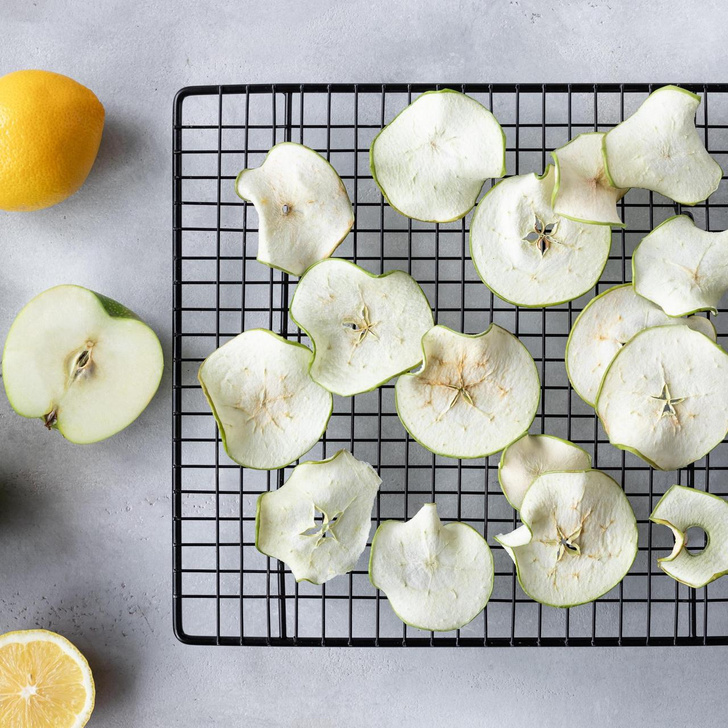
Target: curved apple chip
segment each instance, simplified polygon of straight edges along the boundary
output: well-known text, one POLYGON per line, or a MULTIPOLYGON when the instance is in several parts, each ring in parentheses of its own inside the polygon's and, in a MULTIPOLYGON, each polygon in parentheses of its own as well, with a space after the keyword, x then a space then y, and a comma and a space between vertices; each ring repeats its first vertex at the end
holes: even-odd
POLYGON ((661 308, 636 293, 632 285, 628 283, 610 288, 592 299, 578 316, 571 329, 566 346, 565 364, 569 379, 575 391, 586 403, 593 407, 605 372, 616 355, 633 336, 643 329, 665 325, 686 325, 716 341, 716 331, 709 319, 701 316, 691 316, 687 318, 676 318, 668 316, 661 308))
POLYGON ((500 298, 515 305, 526 307, 546 307, 566 302, 587 293, 597 282, 607 262, 611 245, 611 229, 604 225, 589 225, 557 215, 551 205, 555 174, 550 164, 543 176, 528 174, 508 178, 495 185, 482 199, 473 217, 470 234, 471 257, 481 280, 500 298))
POLYGON ((423 93, 381 131, 373 141, 370 152, 370 165, 373 177, 391 207, 407 217, 429 222, 447 222, 460 219, 472 209, 485 181, 505 174, 505 134, 492 113, 472 98, 464 94, 448 89, 423 93))
POLYGON ((692 205, 705 200, 718 188, 722 175, 721 167, 708 153, 695 125, 695 115, 701 100, 698 95, 674 86, 665 86, 652 93, 633 115, 605 134, 603 142, 606 172, 612 184, 619 188, 643 188, 657 192, 681 204, 692 205))
POLYGON ((602 150, 604 133, 598 132, 580 134, 560 148, 551 153, 554 159, 555 181, 552 196, 552 204, 555 214, 583 223, 625 227, 619 215, 616 204, 626 193, 627 189, 619 189, 611 185, 605 171, 602 150))
POLYGON ((543 474, 535 480, 526 493, 520 511, 520 517, 524 525, 509 533, 495 536, 515 563, 520 586, 528 596, 543 604, 556 607, 570 607, 593 601, 607 593, 625 577, 635 559, 638 547, 638 532, 636 519, 631 506, 621 487, 612 478, 597 470, 587 470, 582 472, 555 472, 543 474))
POLYGON ((376 276, 343 259, 329 259, 314 265, 299 282, 290 306, 291 318, 309 335, 314 347, 315 356, 311 371, 313 379, 333 393, 348 396, 372 390, 385 383, 393 377, 418 365, 422 361, 421 338, 434 324, 430 305, 418 282, 402 271, 392 271, 376 276))
POLYGON ((236 181, 236 191, 239 197, 254 204, 259 218, 258 249, 257 261, 299 277, 314 263, 330 256, 348 234, 354 222, 353 210, 346 188, 335 170, 327 160, 310 148, 290 141, 272 146, 261 167, 241 170, 236 181))
POLYGON ((659 306, 670 316, 684 316, 697 311, 709 311, 716 313, 720 300, 728 289, 728 232, 708 232, 697 228, 691 219, 683 214, 668 219, 643 238, 633 254, 633 279, 636 292, 659 306))
POLYGON ((728 573, 728 502, 715 495, 678 485, 673 485, 662 497, 650 516, 650 521, 670 527, 676 541, 669 556, 658 559, 658 564, 663 571, 674 579, 692 588, 700 588, 728 573), (688 530, 692 527, 700 527, 708 538, 704 549, 696 552, 688 551, 688 530))
POLYGON ((322 584, 336 576, 347 573, 353 569, 365 548, 371 527, 371 511, 382 480, 370 464, 356 459, 348 450, 341 450, 328 460, 305 462, 296 466, 286 483, 276 490, 261 494, 258 499, 256 517, 256 548, 264 554, 284 562, 291 570, 296 580, 322 584))
POLYGON ((654 467, 663 470, 677 470, 703 457, 722 441, 728 430, 728 354, 706 336, 682 324, 645 329, 634 336, 616 355, 604 376, 596 403, 596 409, 612 445, 635 453, 654 467))
POLYGON ((313 358, 311 350, 299 343, 286 340, 266 329, 254 329, 243 332, 213 352, 200 366, 198 378, 216 420, 225 449, 230 458, 244 467, 268 470, 282 468, 301 457, 313 447, 326 429, 333 407, 333 399, 330 393, 311 379, 309 371, 313 358))
POLYGON ((491 551, 484 538, 473 527, 461 522, 441 524, 435 503, 424 504, 413 518, 406 522, 386 521, 379 526, 372 542, 368 575, 373 585, 385 593, 393 610, 403 622, 418 629, 434 631, 447 631, 459 629, 470 622, 483 611, 490 597, 494 581, 494 566, 491 551))
POLYGON ((498 477, 501 488, 508 501, 516 511, 520 509, 526 492, 533 482, 543 473, 557 471, 578 471, 591 469, 591 455, 582 448, 569 441, 550 435, 530 435, 526 434, 503 450, 498 469, 498 477))
POLYGON ((514 335, 493 323, 485 332, 477 335, 466 335, 440 325, 434 327, 423 337, 424 364, 417 372, 400 376, 395 387, 397 412, 404 426, 415 440, 434 453, 455 458, 474 458, 486 456, 503 449, 526 432, 534 419, 540 399, 540 382, 534 361, 525 346, 514 335))

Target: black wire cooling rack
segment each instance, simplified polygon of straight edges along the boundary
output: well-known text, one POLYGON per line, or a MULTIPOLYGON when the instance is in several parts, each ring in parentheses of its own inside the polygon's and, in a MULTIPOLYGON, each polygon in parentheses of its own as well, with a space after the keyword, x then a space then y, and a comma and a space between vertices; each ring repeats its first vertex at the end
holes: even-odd
MULTIPOLYGON (((614 230, 610 259, 597 290, 571 303, 547 309, 518 309, 494 297, 478 278, 468 255, 469 216, 455 223, 436 225, 409 220, 387 207, 371 178, 367 151, 376 132, 424 90, 448 87, 468 93, 492 110, 506 131, 508 174, 543 171, 551 151, 581 131, 607 130, 631 113, 659 85, 287 84, 191 87, 181 90, 175 99, 173 136, 174 288, 173 480, 174 628, 180 641, 204 645, 442 646, 728 644, 728 577, 697 591, 677 584, 658 569, 657 558, 668 553, 673 540, 666 528, 649 524, 648 516, 660 495, 675 482, 727 495, 728 448, 725 442, 704 459, 677 474, 654 471, 633 455, 611 448, 594 414, 569 388, 563 361, 566 338, 576 316, 594 293, 631 279, 630 255, 642 236, 681 207, 658 195, 634 189, 619 203, 627 230, 614 230), (639 519, 640 545, 637 561, 624 581, 596 603, 565 610, 543 607, 527 598, 518 585, 512 563, 492 537, 517 525, 516 516, 501 493, 497 479, 498 456, 469 462, 436 457, 411 440, 399 422, 394 408, 393 383, 354 398, 337 398, 325 438, 303 459, 321 459, 344 447, 379 470, 383 483, 374 509, 372 533, 381 519, 412 517, 423 503, 436 500, 441 518, 467 521, 487 537, 494 554, 496 573, 493 595, 484 613, 461 631, 435 634, 404 626, 367 578, 368 548, 353 572, 321 586, 295 582, 284 565, 257 552, 253 543, 257 495, 282 485, 292 468, 267 473, 242 469, 228 459, 195 376, 202 360, 221 344, 246 328, 267 327, 293 340, 307 340, 289 319, 288 307, 297 279, 256 262, 257 218, 253 207, 236 198, 233 181, 240 169, 259 165, 272 144, 287 140, 304 143, 328 157, 343 179, 356 209, 355 228, 336 253, 376 273, 399 268, 415 276, 427 294, 439 322, 468 333, 481 332, 493 320, 519 336, 534 356, 542 381, 542 404, 531 431, 554 434, 577 442, 592 453, 594 465, 622 483, 639 519)), ((703 97, 696 122, 710 152, 728 171, 728 85, 685 85, 703 97)), ((728 227, 728 184, 722 185, 707 203, 688 209, 698 224, 714 231, 728 227)), ((721 315, 716 320, 720 334, 728 334, 721 315)))

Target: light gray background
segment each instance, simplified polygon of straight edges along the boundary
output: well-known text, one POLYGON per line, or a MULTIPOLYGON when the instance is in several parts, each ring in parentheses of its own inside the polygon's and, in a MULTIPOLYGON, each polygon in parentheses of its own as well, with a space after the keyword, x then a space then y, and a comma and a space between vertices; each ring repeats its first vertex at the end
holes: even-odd
MULTIPOLYGON (((42 627, 63 632, 90 658, 99 692, 92 726, 379 726, 429 725, 588 726, 724 725, 717 697, 724 692, 728 649, 601 649, 345 650, 192 648, 176 643, 171 626, 171 380, 169 366, 158 397, 131 428, 103 444, 80 448, 15 415, 0 396, 0 631, 42 627)), ((68 201, 45 212, 0 215, 0 335, 3 339, 17 310, 37 292, 61 282, 74 282, 100 290, 139 311, 159 333, 169 359, 171 316, 171 103, 175 91, 186 84, 303 81, 726 81, 728 8, 724 2, 607 0, 571 1, 391 0, 225 2, 4 0, 0 6, 0 73, 35 67, 66 73, 95 90, 107 109, 107 122, 99 158, 84 189, 68 201)))

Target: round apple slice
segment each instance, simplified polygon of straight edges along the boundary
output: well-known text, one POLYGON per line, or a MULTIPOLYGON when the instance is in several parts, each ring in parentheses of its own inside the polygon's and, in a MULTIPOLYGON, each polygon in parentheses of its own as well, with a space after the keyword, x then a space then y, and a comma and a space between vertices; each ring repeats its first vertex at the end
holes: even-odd
POLYGON ((435 503, 424 504, 413 518, 406 522, 386 521, 379 526, 372 542, 368 575, 374 587, 384 592, 393 610, 403 622, 419 629, 433 631, 447 631, 459 629, 473 620, 485 608, 493 588, 494 570, 492 554, 484 538, 473 527, 461 522, 441 524, 435 503))
POLYGON ((487 456, 503 449, 526 432, 534 419, 540 399, 540 382, 534 361, 525 346, 513 335, 494 323, 484 332, 477 335, 466 335, 440 325, 434 327, 423 337, 424 364, 416 373, 400 376, 395 387, 396 408, 403 425, 414 439, 433 453, 455 458, 474 458, 487 456))
POLYGON ((284 562, 291 570, 296 580, 322 584, 336 576, 350 572, 365 549, 371 526, 371 513, 381 480, 370 464, 356 459, 348 450, 341 450, 328 460, 300 463, 293 471, 286 483, 276 490, 261 494, 258 499, 256 517, 256 548, 264 554, 284 562))
POLYGON ((257 261, 299 277, 312 264, 330 256, 348 234, 354 222, 352 206, 344 184, 330 163, 315 151, 305 146, 285 141, 272 147, 260 168, 241 170, 236 181, 236 191, 241 198, 254 204, 259 218, 258 250, 257 261))
POLYGON ((615 356, 604 377, 597 398, 596 409, 612 445, 635 453, 654 467, 663 470, 677 470, 703 457, 722 441, 728 430, 728 354, 706 336, 682 324, 645 329, 634 336, 615 356))
POLYGON ((645 237, 635 250, 632 261, 634 286, 637 293, 658 305, 670 316, 684 316, 694 312, 706 310, 715 313, 722 297, 728 289, 728 232, 708 232, 697 228, 691 219, 683 214, 666 220, 645 237))
POLYGON ((373 177, 390 206, 405 216, 428 222, 447 222, 460 219, 472 209, 485 181, 505 174, 505 134, 492 113, 471 97, 451 90, 425 92, 398 115, 373 141, 370 152, 370 165, 373 177))
POLYGON ((537 478, 526 492, 520 511, 520 517, 524 525, 509 533, 495 536, 515 563, 520 585, 525 593, 536 601, 553 607, 571 607, 593 601, 607 593, 625 577, 635 559, 638 547, 638 532, 636 518, 629 502, 620 486, 611 478, 597 469, 580 472, 555 472, 544 474, 537 478))
POLYGON ((592 299, 578 316, 567 339, 565 363, 568 376, 575 391, 588 404, 593 407, 604 375, 610 363, 626 342, 643 329, 665 325, 686 325, 716 341, 716 331, 709 319, 699 316, 692 316, 688 318, 674 318, 669 316, 659 307, 636 293, 632 285, 628 283, 610 288, 592 299))
POLYGON ((611 229, 604 225, 589 225, 556 215, 551 205, 554 182, 553 166, 549 165, 543 176, 533 174, 521 175, 503 180, 490 190, 480 202, 473 218, 470 235, 471 256, 477 272, 485 284, 503 300, 524 307, 540 307, 557 305, 581 296, 596 284, 607 262, 611 244, 611 229))
POLYGON ((419 285, 412 277, 401 271, 393 271, 376 276, 348 261, 340 259, 329 259, 314 265, 299 282, 290 306, 291 317, 309 336, 314 346, 315 356, 311 371, 313 379, 333 393, 348 396, 375 389, 400 373, 418 365, 422 361, 421 338, 433 325, 433 317, 429 302, 419 285))
POLYGON ((695 127, 695 114, 701 100, 698 95, 674 86, 665 86, 652 93, 633 115, 605 134, 603 142, 606 173, 612 185, 619 188, 643 188, 657 192, 682 204, 692 205, 707 199, 718 187, 722 174, 721 168, 708 152, 695 127))
POLYGON ((254 329, 243 332, 213 352, 200 366, 198 378, 216 420, 225 450, 230 458, 244 467, 267 470, 282 468, 301 457, 313 447, 326 429, 333 407, 333 399, 330 393, 311 379, 309 372, 313 358, 311 350, 299 343, 286 340, 266 329, 254 329))
POLYGON ((627 189, 618 189, 611 185, 605 173, 602 146, 604 133, 593 132, 580 134, 565 145, 552 152, 555 170, 555 181, 552 196, 552 206, 556 214, 579 222, 624 227, 616 207, 616 202, 626 194, 627 189))
POLYGON ((5 344, 2 361, 3 382, 10 404, 17 413, 25 417, 42 419, 48 429, 55 428, 67 439, 75 443, 88 444, 107 438, 131 424, 146 407, 157 390, 163 371, 163 354, 158 338, 150 328, 128 309, 105 296, 75 285, 60 285, 37 295, 22 309, 12 324, 5 344))
POLYGON ((550 435, 530 435, 526 434, 503 450, 498 469, 498 477, 501 488, 508 501, 516 511, 520 509, 526 492, 537 477, 546 472, 559 471, 578 471, 591 469, 591 456, 582 448, 569 441, 550 435))
POLYGON ((723 499, 711 494, 674 484, 662 497, 650 516, 652 522, 668 526, 675 537, 674 547, 669 556, 658 559, 658 564, 663 571, 674 579, 692 588, 700 588, 728 573, 728 503, 723 499), (697 552, 688 551, 688 530, 692 527, 700 527, 708 537, 705 548, 697 552))

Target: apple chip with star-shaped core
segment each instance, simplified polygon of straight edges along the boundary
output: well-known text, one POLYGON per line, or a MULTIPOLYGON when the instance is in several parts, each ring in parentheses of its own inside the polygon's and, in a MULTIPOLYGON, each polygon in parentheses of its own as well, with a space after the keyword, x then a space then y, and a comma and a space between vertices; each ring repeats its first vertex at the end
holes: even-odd
POLYGON ((699 229, 690 218, 683 214, 668 219, 643 238, 634 253, 632 262, 634 287, 638 294, 658 305, 670 316, 684 316, 694 312, 706 310, 715 313, 721 299, 728 289, 728 231, 710 232, 699 229))
POLYGON ((296 342, 288 341, 266 329, 253 329, 242 333, 213 352, 200 366, 198 378, 218 425, 225 450, 231 459, 246 467, 269 470, 284 467, 303 455, 314 446, 326 429, 333 408, 333 398, 329 392, 311 379, 309 371, 313 358, 311 350, 296 342))
POLYGON ((284 562, 291 570, 296 580, 322 584, 336 576, 350 572, 365 549, 371 526, 371 513, 381 480, 370 464, 356 459, 348 450, 341 450, 328 460, 300 463, 294 470, 284 485, 276 490, 264 493, 258 498, 256 518, 256 548, 264 554, 284 562))
POLYGON ((560 304, 585 294, 597 283, 607 262, 611 245, 611 231, 609 225, 584 224, 556 214, 551 203, 554 187, 554 168, 550 164, 543 176, 528 174, 508 178, 495 185, 481 200, 473 217, 470 234, 471 257, 481 279, 494 293, 504 300, 522 307, 544 307, 560 304))
POLYGON ((496 536, 496 540, 503 546, 516 565, 519 582, 525 593, 536 601, 553 607, 569 607, 593 601, 608 592, 624 578, 635 559, 638 547, 638 530, 634 512, 622 489, 612 478, 596 469, 579 472, 555 472, 543 474, 534 481, 524 496, 520 511, 520 518, 524 525, 509 533, 496 536))
POLYGON ((606 372, 597 398, 596 409, 612 445, 635 453, 654 467, 663 470, 678 470, 703 457, 723 440, 728 430, 728 354, 706 336, 683 325, 651 327, 638 333, 619 351, 606 372))
POLYGON ((590 406, 594 405, 603 376, 612 360, 626 343, 641 330, 660 325, 687 325, 716 341, 716 329, 707 317, 697 316, 685 318, 668 316, 660 307, 637 294, 632 284, 628 283, 610 288, 589 301, 574 323, 567 340, 565 363, 568 377, 576 393, 590 406))
POLYGON ((434 502, 422 506, 416 515, 407 522, 385 521, 379 526, 372 542, 368 575, 373 585, 385 593, 393 610, 403 622, 422 630, 445 631, 459 629, 474 619, 485 607, 492 591, 494 580, 494 565, 491 551, 485 539, 472 527, 462 522, 441 523, 434 502))
POLYGON ((236 192, 242 199, 253 202, 259 217, 257 261, 300 277, 308 267, 332 254, 352 228, 354 220, 351 202, 344 184, 331 164, 315 151, 303 145, 290 142, 283 142, 272 147, 260 167, 241 171, 236 181, 236 192))
POLYGON ((540 382, 534 361, 527 349, 514 335, 493 323, 486 332, 476 335, 466 335, 440 325, 434 327, 423 337, 424 362, 422 368, 414 373, 400 376, 395 387, 397 412, 404 426, 415 440, 434 453, 455 458, 474 458, 486 456, 503 449, 527 431, 536 414, 540 397, 540 382))
POLYGON ((309 269, 298 284, 290 306, 291 317, 309 336, 313 344, 315 356, 311 371, 312 378, 330 391, 341 396, 349 396, 375 389, 397 375, 418 365, 422 359, 421 338, 433 326, 433 316, 428 300, 417 282, 406 272, 395 270, 376 276, 348 261, 334 258, 320 262, 309 269))

